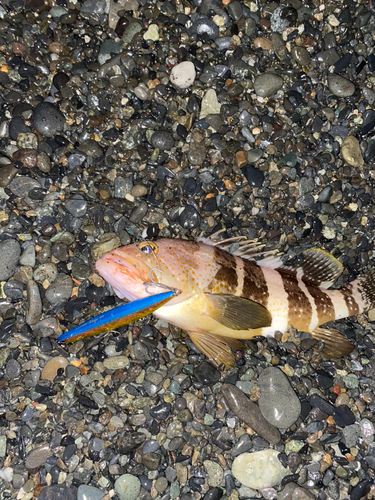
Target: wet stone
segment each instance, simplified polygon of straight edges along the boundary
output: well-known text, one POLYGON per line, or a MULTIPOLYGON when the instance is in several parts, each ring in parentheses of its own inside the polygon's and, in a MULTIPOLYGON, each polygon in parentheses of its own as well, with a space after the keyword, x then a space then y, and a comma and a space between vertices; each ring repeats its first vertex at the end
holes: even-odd
POLYGON ((299 416, 301 411, 301 404, 299 399, 292 388, 287 378, 279 368, 267 368, 259 375, 258 384, 261 390, 261 395, 259 401, 259 408, 266 420, 277 428, 284 429, 288 428, 295 423, 299 416))
POLYGON ((136 500, 139 496, 141 485, 140 480, 136 476, 129 474, 124 474, 115 480, 115 490, 120 500, 136 500))
POLYGON ((158 148, 159 150, 163 151, 172 149, 174 145, 174 140, 172 135, 170 132, 162 131, 155 131, 151 138, 151 143, 154 148, 158 148))
POLYGON ((44 136, 49 137, 53 137, 58 133, 63 131, 65 120, 63 114, 59 111, 57 107, 52 104, 47 102, 44 102, 37 105, 34 111, 33 116, 33 126, 38 132, 44 136))
POLYGON ((77 500, 77 491, 75 487, 68 487, 60 485, 53 485, 51 486, 45 486, 42 490, 38 497, 38 500, 77 500))
POLYGON ((181 89, 185 89, 191 86, 194 82, 196 75, 194 64, 190 61, 185 61, 178 64, 172 68, 170 75, 170 80, 172 84, 181 89))
POLYGON ((18 361, 14 359, 11 359, 7 361, 5 371, 6 369, 6 376, 7 376, 9 380, 14 380, 18 378, 21 372, 21 366, 18 361))
POLYGON ((192 229, 198 227, 199 227, 201 218, 200 217, 199 213, 197 212, 193 206, 189 205, 181 212, 179 220, 181 225, 184 229, 192 229))
POLYGON ((199 115, 200 120, 204 118, 210 114, 220 114, 221 106, 218 100, 215 90, 209 88, 202 99, 200 117, 199 115))
POLYGON ((341 146, 342 155, 345 161, 350 165, 357 168, 362 166, 364 162, 358 139, 354 136, 348 135, 344 140, 341 146))
POLYGON ((48 443, 32 451, 31 452, 26 459, 25 465, 27 469, 35 469, 45 464, 45 463, 47 459, 51 454, 48 443))
POLYGON ((60 274, 48 288, 45 295, 46 299, 52 304, 57 304, 65 301, 70 298, 72 293, 73 283, 70 276, 64 274, 60 274))
POLYGON ((36 282, 30 279, 27 284, 27 300, 26 323, 29 325, 34 325, 40 320, 42 312, 42 302, 38 286, 36 282))
POLYGON ((268 488, 276 485, 286 476, 290 473, 289 469, 284 467, 278 459, 279 452, 275 450, 267 449, 261 451, 250 453, 245 453, 235 458, 232 467, 232 473, 234 477, 244 485, 250 488, 259 489, 268 488))
POLYGON ((194 369, 194 375, 196 379, 200 384, 207 385, 212 385, 220 380, 220 374, 216 368, 212 364, 207 362, 208 361, 203 361, 198 367, 194 369))
POLYGON ((274 73, 266 73, 256 76, 254 83, 254 89, 256 94, 260 97, 269 97, 276 93, 283 85, 283 79, 279 76, 274 73))
POLYGON ((14 273, 18 263, 21 253, 21 249, 20 245, 17 240, 11 239, 6 239, 0 243, 0 280, 2 281, 6 280, 11 277, 14 273))
POLYGON ((80 218, 85 216, 87 208, 87 204, 86 200, 82 199, 78 198, 71 199, 66 202, 65 206, 69 213, 75 217, 76 217, 80 218))
POLYGON ((263 185, 264 179, 264 173, 255 167, 251 165, 246 165, 246 166, 241 169, 241 170, 243 174, 247 180, 250 186, 255 187, 260 187, 263 185))
POLYGON ((209 486, 214 487, 221 485, 224 476, 223 475, 223 470, 221 466, 217 463, 213 461, 209 460, 205 460, 203 464, 208 476, 207 479, 209 486))
POLYGON ((239 389, 237 387, 230 384, 224 384, 221 389, 226 402, 233 413, 238 416, 238 418, 250 427, 254 429, 259 435, 271 444, 277 444, 280 440, 280 434, 276 427, 270 424, 263 416, 257 404, 253 402, 239 389))
POLYGON ((23 176, 17 176, 10 182, 9 187, 13 194, 20 198, 26 198, 31 190, 35 189, 40 189, 41 185, 38 181, 29 177, 23 176))
POLYGON ((66 358, 65 358, 61 356, 57 356, 57 357, 52 358, 48 361, 44 367, 41 375, 41 379, 44 380, 48 380, 52 383, 55 378, 56 377, 59 370, 62 369, 64 370, 65 368, 69 363, 66 358))
POLYGON ((352 82, 341 76, 336 74, 330 74, 328 77, 328 85, 329 89, 335 96, 344 98, 349 97, 354 94, 355 88, 354 84, 352 82))
POLYGON ((35 269, 34 274, 34 278, 36 282, 42 283, 46 280, 50 282, 51 283, 57 278, 58 272, 56 265, 52 263, 44 263, 46 264, 42 264, 35 269))

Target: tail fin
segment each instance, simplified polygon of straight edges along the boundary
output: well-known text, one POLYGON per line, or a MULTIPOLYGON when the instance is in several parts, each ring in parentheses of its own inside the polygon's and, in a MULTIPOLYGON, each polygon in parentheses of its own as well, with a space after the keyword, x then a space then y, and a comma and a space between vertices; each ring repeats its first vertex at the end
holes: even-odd
POLYGON ((352 285, 356 285, 358 291, 362 297, 363 301, 363 308, 361 312, 367 311, 375 307, 375 269, 371 269, 371 270, 353 282, 352 285))

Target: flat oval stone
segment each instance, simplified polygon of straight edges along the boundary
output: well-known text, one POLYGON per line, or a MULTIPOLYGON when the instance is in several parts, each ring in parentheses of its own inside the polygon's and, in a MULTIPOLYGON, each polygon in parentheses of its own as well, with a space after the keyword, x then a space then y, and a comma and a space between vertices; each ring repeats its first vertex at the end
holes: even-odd
POLYGON ((269 449, 268 449, 252 453, 245 453, 235 458, 232 467, 232 473, 234 477, 244 485, 250 488, 259 489, 268 488, 276 485, 286 476, 291 473, 288 468, 284 468, 278 458, 279 452, 269 449))
POLYGON ((283 429, 288 428, 296 422, 301 412, 301 404, 299 399, 296 395, 287 378, 279 368, 269 367, 264 370, 260 375, 258 381, 261 391, 261 395, 259 399, 259 407, 262 414, 268 422, 278 428, 283 429))
POLYGON ((328 85, 329 89, 335 96, 340 97, 348 97, 354 94, 355 88, 354 84, 352 82, 341 76, 336 74, 330 74, 328 77, 328 85))
POLYGON ((254 89, 256 94, 261 97, 269 97, 274 94, 282 87, 283 83, 283 79, 279 76, 274 73, 266 73, 259 75, 255 78, 254 83, 254 89))
POLYGON ((49 444, 44 444, 44 445, 32 451, 31 452, 28 456, 26 460, 25 465, 27 469, 34 469, 44 465, 44 464, 49 456, 51 456, 51 451, 49 447, 49 444))

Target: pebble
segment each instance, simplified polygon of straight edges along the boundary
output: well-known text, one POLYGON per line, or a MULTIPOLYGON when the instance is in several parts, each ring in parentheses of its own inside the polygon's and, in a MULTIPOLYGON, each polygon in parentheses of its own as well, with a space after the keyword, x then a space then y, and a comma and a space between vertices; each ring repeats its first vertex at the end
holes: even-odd
POLYGON ((33 115, 33 125, 36 130, 43 136, 48 137, 53 137, 58 133, 63 131, 65 122, 65 119, 63 115, 56 106, 48 102, 42 102, 35 107, 33 115))
POLYGON ((121 355, 119 356, 115 356, 107 358, 103 360, 103 364, 106 369, 113 370, 121 369, 127 367, 129 364, 129 358, 126 356, 121 355))
POLYGON ((45 486, 40 493, 37 500, 76 500, 77 496, 77 490, 73 487, 69 487, 61 485, 54 485, 50 486, 45 486))
POLYGON ((217 95, 214 89, 209 89, 205 94, 202 100, 200 113, 199 117, 200 121, 208 115, 215 114, 220 114, 221 106, 218 100, 217 95))
POLYGON ((364 162, 358 139, 354 136, 348 135, 344 140, 341 146, 341 150, 343 159, 350 165, 354 167, 358 168, 362 166, 364 162))
POLYGON ((217 463, 213 461, 209 460, 205 460, 203 464, 208 476, 207 481, 209 486, 211 487, 215 487, 220 486, 222 482, 224 477, 222 467, 217 463))
POLYGON ((257 96, 262 97, 269 97, 275 94, 279 90, 280 90, 284 83, 281 77, 274 73, 264 73, 255 77, 254 82, 254 89, 257 96))
POLYGON ((14 273, 20 258, 21 253, 21 249, 20 245, 16 240, 12 239, 7 239, 0 242, 0 280, 2 281, 6 280, 11 277, 14 273))
POLYGON ((222 392, 226 402, 231 410, 243 422, 250 427, 264 439, 273 445, 277 444, 280 440, 280 435, 279 431, 264 418, 257 404, 253 402, 239 389, 237 387, 230 384, 223 384, 221 391, 222 392))
POLYGON ((170 75, 170 80, 172 84, 178 88, 183 89, 187 89, 193 84, 196 77, 196 72, 194 64, 190 61, 183 61, 172 68, 170 75))
POLYGON ((328 77, 328 85, 329 89, 335 96, 344 98, 349 97, 353 95, 355 91, 355 87, 353 83, 345 78, 339 75, 335 74, 330 74, 328 77))
POLYGON ((136 476, 129 474, 124 474, 115 480, 115 490, 120 500, 136 500, 138 497, 140 492, 141 486, 140 480, 136 476))
POLYGON ((48 288, 45 295, 46 299, 53 305, 61 303, 67 300, 71 297, 73 286, 73 281, 69 276, 64 274, 60 274, 53 282, 48 288))
POLYGON ((301 404, 299 399, 292 388, 287 377, 283 374, 279 368, 269 367, 262 371, 259 377, 258 382, 261 391, 261 395, 259 399, 259 407, 262 414, 269 423, 280 429, 286 429, 293 425, 297 420, 301 412, 301 404))
POLYGON ((157 148, 162 151, 169 150, 173 148, 174 144, 174 140, 172 135, 170 132, 160 131, 155 131, 152 136, 151 139, 151 143, 153 147, 157 148))
POLYGON ((66 358, 61 356, 57 356, 50 359, 45 365, 41 374, 41 380, 49 380, 52 384, 57 374, 60 369, 64 370, 69 363, 66 358))
POLYGON ((83 484, 82 486, 82 484, 78 487, 77 494, 77 500, 100 500, 104 497, 104 493, 99 489, 95 487, 83 484))
POLYGON ((151 24, 148 29, 143 36, 143 37, 146 41, 149 40, 154 41, 158 41, 159 39, 159 30, 157 25, 155 24, 151 24))
POLYGON ((289 469, 284 467, 278 458, 279 452, 271 449, 266 449, 261 451, 250 453, 245 453, 235 458, 232 465, 232 473, 235 478, 247 487, 259 490, 277 485, 282 479, 290 473, 289 469))
POLYGON ((36 469, 41 466, 44 465, 47 459, 50 455, 50 451, 48 443, 43 445, 31 451, 29 455, 27 457, 25 463, 26 468, 30 470, 35 469, 36 469))

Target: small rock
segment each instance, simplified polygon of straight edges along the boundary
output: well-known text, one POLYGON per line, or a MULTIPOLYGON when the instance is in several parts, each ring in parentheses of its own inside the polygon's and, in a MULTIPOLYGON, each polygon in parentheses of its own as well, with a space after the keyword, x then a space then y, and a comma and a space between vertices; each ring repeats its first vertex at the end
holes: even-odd
POLYGON ((343 77, 337 74, 330 74, 328 77, 328 85, 329 89, 335 96, 340 97, 348 97, 354 94, 355 88, 354 84, 350 81, 343 77))
POLYGON ((284 467, 278 458, 279 452, 270 449, 266 449, 258 452, 245 453, 235 458, 232 467, 232 473, 236 479, 249 488, 259 489, 268 488, 276 485, 286 476, 290 473, 289 469, 284 467))
POLYGON ((283 79, 279 76, 274 73, 266 73, 259 75, 255 78, 254 83, 254 89, 256 94, 260 97, 269 97, 276 93, 283 85, 283 79))
POLYGON ((77 500, 100 500, 103 498, 104 494, 100 489, 95 487, 83 484, 82 484, 78 487, 77 496, 77 500))
POLYGON ((209 460, 205 460, 203 464, 206 471, 208 475, 207 481, 209 486, 213 487, 217 487, 218 486, 222 483, 224 475, 223 474, 223 470, 221 466, 217 463, 213 461, 209 460))
POLYGON ((115 482, 115 490, 120 500, 136 500, 138 497, 140 492, 141 486, 140 480, 137 477, 130 474, 122 474, 115 482))
POLYGON ((278 428, 284 429, 288 428, 295 423, 299 416, 301 411, 301 404, 299 399, 292 388, 287 378, 279 368, 269 367, 264 370, 260 375, 258 381, 261 391, 261 395, 259 401, 259 407, 262 414, 268 422, 278 428))
POLYGON ((196 72, 194 64, 190 61, 185 61, 178 64, 172 68, 170 75, 170 80, 172 84, 181 89, 185 89, 191 86, 194 82, 196 76, 196 72))
POLYGON ((48 288, 45 295, 46 299, 53 305, 58 304, 67 300, 71 297, 73 285, 73 282, 70 276, 62 273, 56 279, 48 288))
POLYGON ((111 370, 115 370, 124 368, 129 365, 129 358, 126 356, 121 355, 119 356, 113 356, 109 358, 107 358, 103 360, 103 364, 105 368, 111 370))
POLYGON ((26 468, 30 470, 31 469, 35 469, 45 464, 45 463, 47 459, 51 454, 50 447, 49 449, 49 444, 47 443, 38 448, 33 450, 28 456, 26 459, 25 464, 26 468))
POLYGON ((36 130, 41 134, 46 137, 53 137, 58 133, 63 131, 65 119, 62 113, 58 110, 56 106, 48 102, 42 102, 36 106, 33 115, 33 125, 36 130))
POLYGON ((201 106, 201 110, 199 118, 202 119, 206 117, 207 115, 212 114, 220 114, 221 106, 219 102, 218 101, 216 93, 214 89, 209 89, 205 94, 202 100, 201 106))
POLYGON ((44 380, 48 380, 52 383, 56 376, 59 369, 65 369, 65 368, 69 363, 66 358, 65 358, 61 356, 57 356, 57 357, 52 358, 48 361, 44 367, 41 375, 41 379, 44 380))
POLYGON ((94 261, 98 260, 101 257, 106 253, 111 251, 120 246, 121 242, 120 238, 114 233, 106 233, 101 236, 100 241, 94 244, 92 248, 91 254, 94 261))
POLYGON ((162 151, 168 150, 172 149, 174 145, 174 141, 173 137, 171 133, 166 131, 155 131, 152 136, 151 139, 151 143, 154 148, 157 148, 162 151))
POLYGON ((11 277, 14 273, 21 255, 21 248, 19 243, 14 239, 10 238, 0 242, 0 281, 4 281, 11 277))
POLYGON ((38 286, 35 281, 29 279, 27 286, 27 302, 26 323, 29 325, 33 325, 37 323, 40 319, 42 312, 42 303, 38 286))
POLYGON ((361 151, 358 139, 356 137, 349 135, 344 140, 341 146, 342 155, 345 161, 350 165, 357 168, 362 166, 364 162, 361 151))
POLYGON ((159 39, 159 29, 157 25, 155 24, 151 24, 148 29, 144 34, 143 36, 144 40, 158 41, 159 39))
MULTIPOLYGON (((68 487, 60 485, 53 485, 51 486, 47 486, 43 488, 38 497, 38 500, 77 500, 77 491, 75 487, 68 487)), ((49 456, 52 454, 49 452, 49 456)))
POLYGON ((221 389, 226 402, 231 410, 242 421, 257 432, 260 436, 271 444, 277 444, 280 440, 280 434, 276 427, 270 424, 264 417, 260 411, 259 407, 253 402, 237 387, 231 384, 223 384, 222 389, 221 389))

